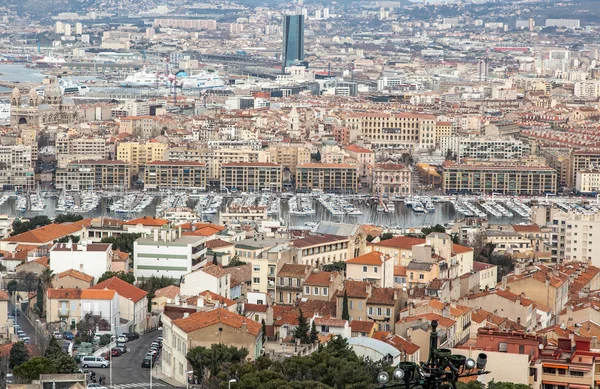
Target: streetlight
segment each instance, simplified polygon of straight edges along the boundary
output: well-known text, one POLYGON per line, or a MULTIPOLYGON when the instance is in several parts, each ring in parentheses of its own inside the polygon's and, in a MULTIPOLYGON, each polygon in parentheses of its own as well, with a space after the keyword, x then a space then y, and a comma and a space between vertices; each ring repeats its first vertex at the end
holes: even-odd
POLYGON ((189 381, 190 379, 189 374, 191 374, 194 372, 192 371, 187 371, 186 374, 186 389, 189 389, 189 381))
POLYGON ((462 377, 478 376, 489 373, 485 368, 487 361, 487 355, 483 353, 479 354, 477 360, 460 355, 452 354, 450 349, 437 349, 437 328, 438 324, 437 320, 432 320, 431 325, 432 329, 430 337, 430 351, 428 361, 419 364, 412 362, 400 362, 396 367, 392 375, 392 380, 397 382, 390 382, 390 376, 387 372, 382 371, 378 374, 377 379, 381 388, 399 388, 412 389, 418 387, 424 389, 440 388, 455 389, 457 380, 462 377))
POLYGON ((231 385, 232 383, 236 383, 238 381, 235 379, 230 379, 228 382, 228 389, 231 389, 231 385))

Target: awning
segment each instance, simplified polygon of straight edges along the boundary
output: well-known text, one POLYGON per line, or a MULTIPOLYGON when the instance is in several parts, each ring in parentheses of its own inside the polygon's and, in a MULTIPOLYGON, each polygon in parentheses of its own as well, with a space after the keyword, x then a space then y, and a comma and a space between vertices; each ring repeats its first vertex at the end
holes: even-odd
POLYGON ((566 365, 555 364, 547 363, 543 363, 543 367, 561 369, 566 369, 569 367, 566 365))
POLYGON ((591 370, 591 368, 587 367, 571 366, 569 369, 573 371, 582 372, 590 372, 591 370))
MULTIPOLYGON (((543 380, 542 383, 543 384, 559 386, 566 387, 568 386, 568 383, 562 382, 551 381, 543 380)), ((586 389, 588 389, 587 387, 586 389)))
POLYGON ((576 389, 590 389, 590 385, 573 384, 569 384, 569 388, 576 389))

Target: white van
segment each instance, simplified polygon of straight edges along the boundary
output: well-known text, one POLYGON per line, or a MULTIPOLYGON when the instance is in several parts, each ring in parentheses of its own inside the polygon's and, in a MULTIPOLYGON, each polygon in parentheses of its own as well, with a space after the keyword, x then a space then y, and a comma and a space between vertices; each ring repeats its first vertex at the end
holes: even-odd
POLYGON ((81 360, 82 366, 85 368, 89 368, 87 367, 94 368, 105 368, 109 367, 110 363, 110 362, 103 358, 98 356, 84 356, 81 360))

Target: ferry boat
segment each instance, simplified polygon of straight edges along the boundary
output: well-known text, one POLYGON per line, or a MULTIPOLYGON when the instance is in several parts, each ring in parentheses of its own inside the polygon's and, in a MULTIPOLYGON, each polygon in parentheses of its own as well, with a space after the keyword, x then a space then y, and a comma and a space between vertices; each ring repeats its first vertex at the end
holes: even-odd
POLYGON ((206 90, 213 89, 221 89, 225 87, 225 83, 220 77, 218 73, 201 72, 197 74, 189 75, 183 72, 179 72, 177 76, 170 74, 158 73, 154 73, 144 70, 127 76, 121 85, 125 87, 138 87, 175 86, 184 89, 206 90))

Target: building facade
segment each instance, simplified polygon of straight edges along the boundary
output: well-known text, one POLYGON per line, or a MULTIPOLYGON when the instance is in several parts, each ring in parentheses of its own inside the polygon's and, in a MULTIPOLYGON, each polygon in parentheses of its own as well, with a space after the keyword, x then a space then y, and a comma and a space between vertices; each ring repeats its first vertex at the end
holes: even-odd
POLYGON ((116 190, 128 190, 131 186, 131 172, 130 165, 126 162, 115 160, 84 160, 82 161, 74 161, 68 164, 67 168, 57 170, 56 175, 56 188, 67 190, 91 190, 95 189, 116 190))
POLYGON ((206 186, 206 165, 200 162, 170 161, 155 161, 146 163, 144 171, 144 189, 204 189, 206 186))
POLYGON ((411 193, 412 174, 411 169, 404 165, 395 163, 382 163, 376 165, 373 171, 372 178, 372 186, 374 193, 383 195, 396 196, 403 196, 411 193))
POLYGON ((309 192, 315 190, 319 190, 324 192, 343 193, 356 193, 358 190, 358 171, 356 167, 348 164, 328 164, 310 163, 299 166, 296 175, 296 190, 300 192, 309 192))
POLYGON ((276 192, 282 192, 282 166, 274 163, 247 163, 240 162, 236 163, 226 163, 221 166, 221 186, 231 191, 259 192, 265 190, 276 192))

